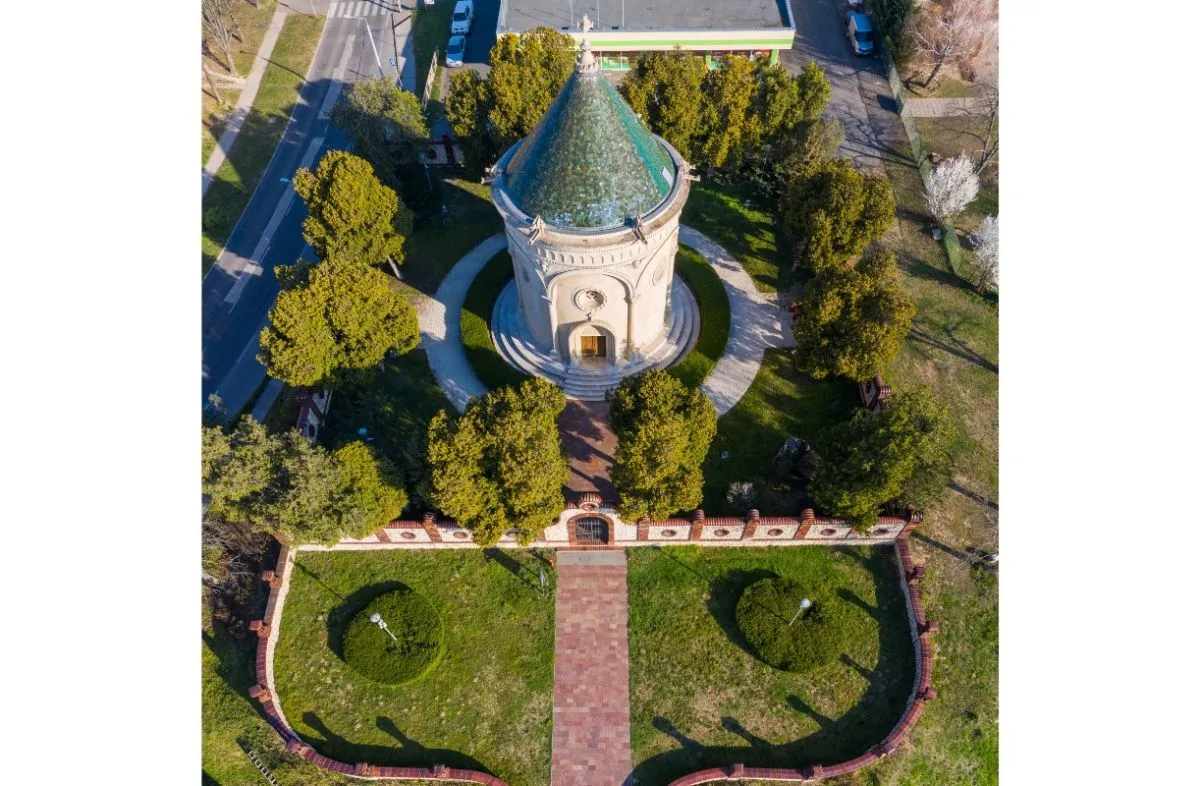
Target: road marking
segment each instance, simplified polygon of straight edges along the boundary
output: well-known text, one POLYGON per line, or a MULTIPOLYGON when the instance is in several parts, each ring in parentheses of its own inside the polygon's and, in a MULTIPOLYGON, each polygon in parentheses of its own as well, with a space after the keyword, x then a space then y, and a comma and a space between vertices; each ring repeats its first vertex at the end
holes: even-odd
MULTIPOLYGON (((250 279, 262 275, 263 269, 261 263, 270 245, 271 239, 295 200, 296 194, 294 188, 288 188, 285 194, 280 200, 251 257, 238 275, 238 279, 225 297, 223 302, 230 305, 230 311, 235 307, 250 279)), ((324 141, 324 136, 313 139, 298 168, 310 168, 324 141)))
POLYGON ((361 18, 393 13, 395 9, 375 1, 367 0, 348 0, 344 2, 336 2, 331 4, 328 16, 332 18, 361 18))

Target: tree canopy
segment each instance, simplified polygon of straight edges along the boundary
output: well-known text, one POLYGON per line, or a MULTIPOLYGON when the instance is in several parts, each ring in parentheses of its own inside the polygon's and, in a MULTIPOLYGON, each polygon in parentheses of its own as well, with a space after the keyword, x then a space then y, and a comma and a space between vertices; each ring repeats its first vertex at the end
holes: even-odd
POLYGON ((564 503, 562 488, 570 477, 558 427, 558 418, 567 403, 564 393, 550 382, 540 378, 530 378, 517 387, 502 387, 471 401, 464 414, 456 419, 443 410, 429 423, 427 457, 430 470, 430 498, 439 509, 473 532, 478 545, 493 546, 507 530, 515 530, 522 545, 534 541, 562 510, 564 503))
POLYGON ((702 499, 703 477, 700 466, 716 433, 716 410, 703 393, 686 387, 677 379, 658 369, 651 370, 626 379, 609 394, 610 418, 618 443, 611 478, 621 497, 621 516, 631 521, 645 516, 657 519, 697 507, 702 499))
POLYGON ((620 89, 625 99, 650 128, 674 147, 686 159, 691 160, 694 154, 694 142, 699 132, 703 99, 702 86, 707 70, 703 58, 678 49, 673 51, 643 53, 633 70, 625 76, 620 89))
POLYGON ((204 427, 202 442, 202 490, 209 500, 209 515, 270 533, 288 545, 304 543, 331 544, 344 537, 364 538, 400 514, 408 502, 397 468, 362 442, 352 442, 333 453, 308 442, 295 428, 274 436, 252 418, 243 417, 228 434, 216 426, 204 427))
POLYGON ((418 98, 414 94, 399 88, 391 78, 375 78, 353 83, 344 91, 334 106, 330 117, 332 123, 345 131, 351 140, 355 151, 374 165, 377 176, 397 193, 401 189, 396 170, 398 166, 416 161, 420 158, 420 145, 429 138, 429 129, 418 98))
POLYGON ((457 137, 472 140, 483 155, 497 156, 531 131, 566 83, 574 67, 576 46, 570 36, 548 27, 536 27, 517 35, 509 33, 500 36, 492 46, 489 57, 491 69, 485 79, 472 71, 459 72, 452 77, 447 103, 447 117, 457 137))
POLYGON ((781 219, 784 229, 795 248, 797 265, 814 273, 844 264, 859 254, 874 240, 883 236, 892 223, 895 207, 891 186, 884 175, 859 173, 847 158, 834 158, 797 173, 797 178, 788 189, 781 203, 781 219))
POLYGON ((293 179, 294 188, 309 210, 303 225, 303 235, 321 260, 352 261, 365 266, 381 265, 389 256, 398 264, 403 260, 402 248, 405 238, 412 233, 412 213, 399 199, 394 191, 379 181, 368 161, 343 150, 331 150, 322 157, 315 172, 304 168, 297 171, 293 179))
POLYGON ((915 302, 902 289, 892 251, 875 247, 863 257, 855 267, 835 267, 820 274, 806 286, 797 320, 793 328, 796 341, 795 357, 797 368, 818 380, 833 373, 857 381, 864 381, 881 372, 898 352, 911 327, 916 308, 915 302))
POLYGON ((882 413, 858 411, 851 420, 839 424, 826 431, 821 440, 824 448, 809 490, 814 502, 822 511, 847 520, 861 530, 873 526, 884 504, 899 502, 915 507, 931 504, 943 493, 952 476, 954 463, 962 448, 961 433, 951 417, 947 406, 926 387, 893 396, 882 413))
POLYGON ((259 360, 272 376, 295 386, 310 386, 320 383, 335 384, 339 372, 368 368, 381 362, 389 352, 406 353, 419 344, 419 329, 415 311, 388 276, 378 270, 351 262, 328 261, 296 270, 282 270, 280 276, 285 282, 269 315, 269 323, 261 332, 259 360))

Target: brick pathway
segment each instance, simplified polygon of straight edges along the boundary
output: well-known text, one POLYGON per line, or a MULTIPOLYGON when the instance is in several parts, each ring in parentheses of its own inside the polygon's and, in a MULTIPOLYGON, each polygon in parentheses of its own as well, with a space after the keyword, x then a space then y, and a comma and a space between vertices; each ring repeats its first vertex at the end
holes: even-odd
POLYGON ((632 769, 629 714, 626 564, 624 551, 561 552, 558 561, 553 709, 552 786, 621 786, 629 781, 632 769))
POLYGON ((617 441, 609 421, 609 404, 603 401, 593 402, 570 399, 559 420, 559 424, 564 450, 567 451, 571 476, 567 484, 568 491, 598 493, 604 500, 615 500, 617 496, 609 475, 614 459, 617 441))

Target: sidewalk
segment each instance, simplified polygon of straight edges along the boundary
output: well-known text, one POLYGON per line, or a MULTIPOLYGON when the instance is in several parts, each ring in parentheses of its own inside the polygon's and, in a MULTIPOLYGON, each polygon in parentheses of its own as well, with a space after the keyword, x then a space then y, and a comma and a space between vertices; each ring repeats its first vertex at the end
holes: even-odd
POLYGON ((619 786, 629 783, 632 766, 628 667, 626 561, 624 551, 564 551, 559 554, 556 612, 551 782, 556 786, 619 786))
POLYGON ((228 122, 202 171, 202 196, 206 193, 248 117, 277 40, 282 30, 288 11, 281 4, 273 16, 256 55, 255 60, 235 107, 231 110, 228 122))

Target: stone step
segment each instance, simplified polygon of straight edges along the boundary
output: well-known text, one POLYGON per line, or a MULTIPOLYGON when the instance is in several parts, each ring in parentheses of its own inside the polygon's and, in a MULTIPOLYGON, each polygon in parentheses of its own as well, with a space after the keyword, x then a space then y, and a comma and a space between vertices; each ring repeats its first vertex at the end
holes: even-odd
POLYGON ((592 401, 603 400, 606 392, 619 384, 622 379, 650 368, 667 368, 690 352, 698 339, 700 319, 695 298, 682 280, 677 277, 672 296, 671 320, 660 334, 646 346, 641 357, 636 363, 617 368, 588 368, 568 366, 549 353, 542 350, 530 334, 518 310, 515 284, 509 283, 498 298, 493 312, 492 338, 502 357, 513 366, 528 374, 544 377, 558 385, 569 398, 592 401))

